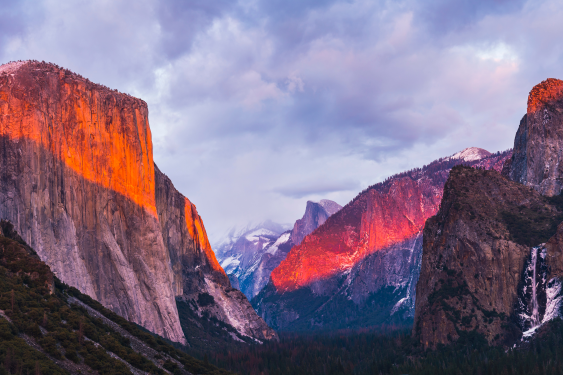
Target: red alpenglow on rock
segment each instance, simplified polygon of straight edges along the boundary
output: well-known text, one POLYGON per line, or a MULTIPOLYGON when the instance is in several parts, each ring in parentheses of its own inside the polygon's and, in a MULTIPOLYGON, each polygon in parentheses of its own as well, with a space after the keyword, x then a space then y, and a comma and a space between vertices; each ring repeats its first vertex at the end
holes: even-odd
POLYGON ((563 173, 563 156, 560 151, 563 140, 563 129, 560 125, 563 121, 563 115, 561 111, 563 107, 563 81, 550 78, 535 86, 529 93, 527 113, 522 119, 515 137, 514 154, 510 167, 510 178, 514 181, 530 186, 544 195, 553 196, 559 194, 563 188, 563 182, 560 177, 563 173))
POLYGON ((434 162, 422 169, 415 170, 397 175, 380 184, 375 185, 363 192, 341 210, 332 216, 320 227, 304 239, 302 243, 291 250, 287 257, 271 274, 272 281, 278 292, 291 291, 346 271, 370 254, 414 237, 420 233, 427 219, 437 213, 442 198, 443 188, 451 167, 462 163, 486 169, 495 169, 500 172, 504 163, 511 155, 510 152, 498 158, 485 150, 476 148, 469 148, 450 157, 434 162))
POLYGON ((76 74, 52 64, 29 61, 0 65, 0 213, 0 217, 14 223, 15 229, 61 280, 87 294, 118 314, 168 339, 186 343, 176 304, 176 297, 192 302, 201 293, 215 293, 217 297, 210 316, 236 327, 240 334, 262 340, 277 336, 255 313, 247 300, 231 291, 229 280, 219 265, 209 244, 203 223, 192 203, 175 189, 172 182, 154 165, 147 104, 141 100, 94 83, 76 74), (239 323, 245 319, 253 321, 246 325, 239 323))

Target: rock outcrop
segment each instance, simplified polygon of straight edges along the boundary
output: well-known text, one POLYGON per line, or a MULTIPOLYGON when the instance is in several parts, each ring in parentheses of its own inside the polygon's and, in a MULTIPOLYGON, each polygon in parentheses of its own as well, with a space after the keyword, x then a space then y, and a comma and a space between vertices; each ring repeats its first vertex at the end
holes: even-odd
POLYGON ((560 193, 563 185, 563 155, 561 151, 563 143, 563 81, 555 79, 547 79, 534 87, 529 95, 527 112, 521 121, 514 142, 514 151, 509 174, 512 180, 532 187, 544 195, 552 196, 560 193))
POLYGON ((417 169, 394 176, 381 183, 368 188, 304 239, 300 245, 293 247, 285 260, 272 272, 270 284, 252 300, 252 304, 269 325, 277 329, 294 329, 305 330, 375 326, 386 324, 408 324, 414 314, 415 285, 418 279, 422 249, 422 231, 425 221, 438 211, 444 184, 452 167, 461 163, 481 168, 501 169, 506 159, 510 157, 510 151, 491 155, 481 159, 473 158, 481 149, 466 149, 464 155, 470 159, 465 161, 464 156, 450 157, 438 160, 421 169, 417 169))
POLYGON ((154 168, 151 134, 148 122, 148 110, 146 102, 97 84, 52 64, 27 61, 5 64, 0 67, 0 217, 11 221, 24 240, 31 245, 61 280, 97 300, 110 309, 156 333, 174 341, 186 342, 179 320, 175 297, 182 296, 191 283, 199 283, 202 277, 230 288, 225 274, 221 271, 208 243, 202 223, 193 205, 174 191, 154 168), (201 272, 184 268, 201 266, 201 272), (192 270, 199 279, 190 280, 192 270))
MULTIPOLYGON (((492 344, 513 343, 527 327, 523 320, 531 317, 531 288, 540 284, 535 277, 529 283, 531 275, 541 274, 541 265, 537 258, 539 254, 534 246, 540 246, 550 238, 563 218, 563 206, 559 197, 549 198, 543 196, 531 188, 504 178, 496 171, 479 170, 465 167, 456 167, 450 173, 439 212, 425 223, 421 276, 416 289, 416 310, 413 334, 427 347, 450 343, 466 333, 475 331, 481 334, 492 344)), ((550 239, 548 262, 552 269, 549 278, 560 276, 562 258, 556 258, 558 253, 551 248, 556 246, 556 239, 550 239)), ((542 308, 535 306, 537 319, 541 320, 545 314, 545 297, 542 308)), ((535 301, 542 291, 534 289, 535 301)))
MULTIPOLYGON (((178 301, 191 310, 192 316, 207 319, 216 319, 234 328, 236 336, 243 335, 239 339, 247 337, 262 341, 276 339, 277 336, 254 311, 247 298, 238 290, 232 288, 228 277, 217 261, 208 239, 203 223, 194 204, 176 190, 169 178, 165 175, 155 165, 156 195, 156 203, 165 246, 169 254, 174 281, 174 291, 178 301)), ((189 320, 181 320, 184 331, 189 342, 191 332, 196 322, 189 320)))

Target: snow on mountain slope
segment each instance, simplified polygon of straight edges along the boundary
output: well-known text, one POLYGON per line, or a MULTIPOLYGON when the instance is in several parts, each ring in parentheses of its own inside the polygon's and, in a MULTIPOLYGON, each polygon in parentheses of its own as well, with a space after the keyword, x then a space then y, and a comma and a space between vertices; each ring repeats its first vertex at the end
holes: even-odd
POLYGON ((321 225, 333 214, 341 208, 337 203, 329 200, 323 200, 315 202, 308 201, 304 216, 295 223, 291 231, 283 231, 281 226, 270 221, 253 226, 249 224, 241 230, 232 230, 224 241, 217 246, 216 255, 221 265, 229 277, 233 286, 238 288, 250 299, 256 295, 267 283, 272 272, 286 256, 293 246, 300 243, 305 236, 321 225))
POLYGON ((453 166, 463 164, 479 168, 501 170, 506 160, 510 158, 511 150, 493 154, 473 148, 464 150, 453 157, 443 158, 423 167, 395 175, 365 190, 292 249, 286 257, 271 274, 270 283, 251 301, 253 306, 272 328, 280 330, 316 330, 357 328, 386 325, 406 325, 413 320, 416 284, 419 277, 422 251, 422 230, 427 219, 436 213, 440 205, 444 185, 453 166), (479 154, 489 154, 480 160, 466 161, 479 154))

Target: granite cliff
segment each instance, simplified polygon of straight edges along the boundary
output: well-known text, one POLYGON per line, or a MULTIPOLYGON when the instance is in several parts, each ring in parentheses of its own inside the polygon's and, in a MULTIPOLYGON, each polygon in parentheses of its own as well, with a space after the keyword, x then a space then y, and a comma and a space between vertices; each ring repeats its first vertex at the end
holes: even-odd
POLYGON ((522 119, 515 137, 513 154, 503 167, 501 176, 495 172, 457 168, 450 173, 439 213, 427 221, 424 233, 422 268, 417 288, 414 334, 426 348, 452 342, 471 331, 481 334, 492 344, 511 345, 522 337, 526 339, 546 322, 561 315, 563 263, 561 243, 563 214, 563 198, 560 194, 562 185, 561 151, 563 140, 563 80, 549 79, 535 86, 528 97, 527 113, 522 119))
MULTIPOLYGON (((421 272, 416 291, 416 307, 414 333, 427 348, 457 340, 462 334, 474 330, 482 334, 492 345, 513 342, 527 327, 521 320, 521 313, 530 306, 529 297, 522 300, 523 310, 519 306, 519 290, 527 289, 525 266, 532 258, 532 248, 543 244, 556 232, 557 226, 563 219, 563 209, 558 199, 545 197, 529 187, 507 180, 495 171, 488 171, 459 167, 453 169, 446 185, 440 211, 427 221, 425 228, 421 272)), ((555 262, 551 277, 561 276, 558 270, 563 259, 552 258, 555 262)), ((541 267, 537 262, 530 270, 534 272, 541 267)))
POLYGON ((563 185, 563 156, 561 152, 561 146, 563 142, 563 89, 563 81, 550 78, 535 86, 531 91, 528 98, 527 112, 521 121, 514 142, 514 151, 509 174, 512 180, 532 187, 544 195, 552 196, 560 193, 563 185))
POLYGON ((270 282, 252 301, 253 306, 269 325, 277 329, 296 330, 308 330, 378 326, 385 324, 401 325, 410 323, 414 314, 415 288, 419 273, 422 248, 422 231, 425 221, 437 212, 442 196, 442 190, 451 168, 459 163, 476 167, 500 170, 505 162, 511 155, 510 151, 493 154, 481 149, 471 148, 447 158, 440 159, 424 167, 396 175, 365 190, 338 212, 305 238, 300 245, 293 247, 287 257, 272 273, 270 282))
MULTIPOLYGON (((222 292, 231 289, 228 280, 220 268, 208 243, 202 223, 193 205, 178 193, 154 165, 146 102, 93 83, 76 74, 52 64, 28 61, 5 64, 0 67, 0 217, 11 221, 24 240, 31 245, 61 280, 87 294, 118 314, 174 341, 185 342, 175 298, 190 298, 191 286, 207 282, 222 292)), ((246 311, 249 305, 236 298, 225 297, 216 304, 227 301, 246 311)), ((262 322, 257 338, 274 337, 274 333, 262 322)), ((243 335, 250 331, 241 328, 243 335)))

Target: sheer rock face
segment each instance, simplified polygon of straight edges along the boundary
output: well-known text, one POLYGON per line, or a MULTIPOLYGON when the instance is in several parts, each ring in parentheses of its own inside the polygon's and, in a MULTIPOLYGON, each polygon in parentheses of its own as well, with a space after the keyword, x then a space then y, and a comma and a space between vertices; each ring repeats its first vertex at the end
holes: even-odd
POLYGON ((438 160, 427 166, 397 175, 364 191, 304 239, 300 245, 293 247, 286 259, 272 273, 270 284, 252 300, 253 305, 270 326, 281 329, 315 329, 361 327, 385 324, 404 324, 414 316, 414 289, 418 279, 422 249, 421 233, 426 220, 438 211, 444 186, 451 168, 461 163, 481 168, 501 170, 504 163, 511 155, 510 151, 492 155, 484 151, 489 155, 481 159, 472 158, 468 161, 459 157, 450 157, 438 160), (309 300, 307 307, 302 303, 309 300))
POLYGON ((233 289, 225 272, 218 262, 210 246, 201 218, 198 214, 195 206, 189 200, 176 190, 169 178, 164 175, 155 165, 156 193, 156 203, 165 246, 170 256, 170 262, 173 272, 175 294, 190 306, 198 306, 197 311, 202 317, 204 313, 234 327, 240 334, 262 340, 269 340, 278 338, 276 334, 255 312, 247 299, 240 291, 233 289), (197 304, 201 294, 206 294, 212 296, 213 303, 205 303, 202 307, 197 304))
POLYGON ((145 102, 92 83, 67 71, 48 64, 26 62, 4 65, 0 70, 0 216, 11 221, 24 239, 62 280, 98 300, 110 309, 158 334, 176 341, 184 340, 176 309, 168 255, 165 251, 156 210, 151 134, 148 123, 148 110, 145 102))
POLYGON ((89 295, 117 313, 160 335, 175 341, 185 342, 178 315, 175 297, 185 295, 208 281, 229 288, 228 279, 216 261, 195 206, 177 192, 154 166, 147 105, 143 101, 96 84, 55 65, 35 62, 19 62, 1 65, 0 73, 0 217, 11 221, 24 240, 30 245, 61 280, 89 295))
POLYGON ((297 220, 291 232, 290 239, 290 243, 294 246, 300 244, 306 236, 325 222, 330 216, 339 211, 342 207, 335 202, 323 199, 319 202, 308 201, 307 204, 305 214, 301 219, 297 220))
MULTIPOLYGON (((556 225, 561 215, 560 209, 533 189, 506 179, 496 172, 460 167, 453 169, 444 190, 444 196, 438 214, 427 220, 424 232, 422 265, 416 291, 415 325, 412 332, 427 348, 457 340, 462 333, 475 330, 483 335, 490 343, 499 344, 515 340, 521 333, 515 312, 525 262, 530 256, 530 244, 523 244, 519 234, 531 225, 537 226, 534 231, 544 236, 556 225), (533 221, 530 215, 538 215, 533 221)), ((547 250, 551 257, 556 253, 552 250, 547 250)))
POLYGON ((328 278, 350 269, 368 255, 413 238, 422 231, 425 221, 437 212, 442 196, 442 190, 451 167, 464 162, 483 168, 501 168, 509 154, 505 153, 468 161, 458 158, 448 158, 434 162, 426 169, 410 172, 392 177, 385 182, 374 186, 363 192, 343 209, 332 216, 325 223, 304 239, 300 245, 293 247, 287 257, 272 273, 272 281, 278 291, 292 291, 316 281, 328 278))
POLYGON ((510 173, 510 179, 532 187, 544 195, 551 196, 559 194, 563 185, 563 153, 561 152, 563 143, 563 81, 555 79, 547 79, 533 88, 529 95, 527 113, 521 121, 514 142, 514 151, 510 173))

